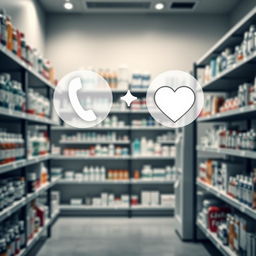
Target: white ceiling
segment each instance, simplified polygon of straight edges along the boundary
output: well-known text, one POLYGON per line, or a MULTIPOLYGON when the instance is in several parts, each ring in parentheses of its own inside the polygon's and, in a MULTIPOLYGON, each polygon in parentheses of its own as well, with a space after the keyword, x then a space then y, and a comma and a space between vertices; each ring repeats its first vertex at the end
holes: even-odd
POLYGON ((46 12, 59 13, 64 13, 68 12, 77 13, 93 13, 97 12, 104 13, 121 13, 125 12, 130 13, 158 13, 162 12, 167 13, 174 13, 180 12, 185 13, 220 14, 225 14, 231 12, 233 8, 237 5, 240 0, 147 0, 140 1, 136 0, 69 0, 73 3, 74 7, 73 11, 68 11, 63 8, 63 4, 65 0, 39 0, 39 1, 46 12), (139 3, 146 2, 151 2, 150 9, 146 10, 136 9, 103 9, 91 10, 87 9, 86 4, 87 1, 94 2, 141 2, 139 3), (193 10, 185 10, 181 11, 175 10, 170 10, 169 8, 172 2, 197 2, 193 10), (165 4, 165 9, 160 11, 154 10, 154 3, 161 2, 165 4))

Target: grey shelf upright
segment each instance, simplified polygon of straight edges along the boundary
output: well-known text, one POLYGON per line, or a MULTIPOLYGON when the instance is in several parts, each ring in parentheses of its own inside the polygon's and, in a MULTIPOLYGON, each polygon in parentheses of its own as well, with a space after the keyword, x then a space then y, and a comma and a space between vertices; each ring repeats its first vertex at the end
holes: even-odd
MULTIPOLYGON (((238 86, 244 82, 253 81, 256 74, 256 51, 251 56, 221 73, 210 81, 203 85, 203 91, 210 93, 223 92, 228 93, 238 91, 238 86)), ((232 28, 201 58, 194 64, 195 76, 197 78, 200 69, 205 67, 210 62, 211 58, 215 57, 227 47, 233 47, 242 41, 243 33, 247 30, 251 24, 255 24, 256 18, 256 6, 238 23, 232 28)), ((228 123, 229 125, 233 123, 244 122, 247 128, 250 130, 253 120, 256 120, 256 106, 249 106, 221 113, 210 116, 198 118, 196 129, 197 133, 201 125, 205 124, 228 123)), ((231 161, 242 159, 246 169, 251 165, 256 156, 256 152, 255 151, 220 148, 213 148, 196 145, 194 146, 198 162, 200 158, 208 158, 212 155, 216 159, 227 158, 231 161)), ((195 179, 194 181, 198 190, 208 193, 219 199, 241 214, 256 220, 256 211, 235 199, 220 191, 214 187, 195 179)), ((195 222, 197 226, 216 247, 223 255, 237 255, 228 247, 223 245, 214 233, 211 233, 196 217, 195 222)), ((195 167, 197 172, 198 166, 195 167)), ((195 240, 197 237, 195 233, 195 240)))
MULTIPOLYGON (((12 110, 1 107, 0 110, 0 116, 1 128, 6 128, 14 130, 18 129, 21 133, 23 135, 25 147, 25 155, 24 159, 2 165, 0 165, 0 175, 8 175, 8 177, 12 176, 14 172, 19 171, 21 175, 25 178, 25 196, 20 200, 15 202, 11 205, 0 212, 0 224, 12 215, 20 211, 22 218, 25 222, 25 232, 27 235, 27 227, 26 223, 27 219, 27 205, 43 193, 47 192, 47 205, 49 209, 49 213, 47 217, 47 221, 45 226, 41 228, 32 240, 26 240, 26 246, 17 256, 23 256, 27 255, 38 241, 45 237, 45 231, 47 231, 47 236, 49 237, 51 233, 51 229, 52 225, 58 216, 58 212, 52 213, 51 204, 51 188, 56 184, 57 180, 52 180, 51 173, 51 165, 50 161, 51 155, 51 151, 48 155, 37 156, 32 158, 28 156, 28 125, 42 125, 46 126, 50 140, 51 125, 58 125, 58 122, 54 122, 51 118, 40 117, 22 112, 12 110), (48 182, 33 193, 28 194, 27 185, 26 183, 28 175, 27 168, 32 165, 36 164, 44 161, 47 165, 49 172, 49 178, 48 182)), ((10 73, 12 79, 19 80, 22 84, 26 99, 26 110, 28 106, 28 89, 32 87, 44 91, 46 96, 51 100, 53 93, 54 85, 52 84, 40 74, 13 53, 7 49, 2 45, 0 45, 0 73, 10 73)))

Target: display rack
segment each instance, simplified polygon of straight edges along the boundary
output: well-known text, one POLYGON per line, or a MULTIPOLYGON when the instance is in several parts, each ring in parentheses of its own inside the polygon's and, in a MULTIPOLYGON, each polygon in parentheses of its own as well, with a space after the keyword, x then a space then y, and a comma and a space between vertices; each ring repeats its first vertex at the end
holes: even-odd
POLYGON ((218 238, 216 234, 209 231, 202 222, 198 220, 197 223, 197 225, 200 229, 205 235, 216 247, 224 256, 236 256, 237 254, 232 251, 228 246, 223 245, 221 241, 218 238))
MULTIPOLYGON (((64 147, 66 144, 73 145, 104 144, 104 145, 111 144, 129 145, 130 152, 132 152, 131 142, 137 133, 139 138, 146 133, 148 134, 152 134, 152 138, 162 132, 173 131, 175 130, 160 125, 152 126, 134 126, 130 125, 135 116, 138 120, 142 117, 146 117, 150 113, 146 110, 133 110, 127 109, 122 111, 112 110, 110 113, 125 119, 129 125, 127 125, 123 127, 95 127, 83 129, 79 129, 64 126, 52 127, 52 131, 55 138, 66 132, 81 132, 91 131, 95 132, 100 131, 113 131, 128 135, 129 141, 125 142, 101 141, 71 142, 66 143, 60 140, 54 142, 59 146, 64 147)), ((69 181, 61 179, 55 189, 60 191, 61 197, 65 197, 65 194, 69 193, 67 188, 72 188, 72 194, 75 195, 75 189, 79 190, 79 185, 87 190, 85 186, 94 185, 94 194, 99 193, 104 189, 108 191, 112 189, 116 191, 122 191, 130 196, 134 190, 137 195, 142 188, 149 189, 155 189, 166 192, 173 193, 174 191, 173 181, 138 180, 130 179, 125 181, 121 180, 114 181, 110 180, 90 182, 84 181, 69 181)), ((130 177, 132 177, 133 169, 133 165, 140 165, 142 162, 146 164, 152 164, 160 167, 164 167, 170 163, 174 165, 175 157, 151 156, 133 156, 131 155, 119 157, 111 156, 86 157, 82 156, 70 156, 56 155, 52 158, 54 161, 54 165, 61 166, 68 161, 79 161, 86 165, 93 165, 97 162, 97 165, 113 165, 118 169, 119 165, 128 169, 130 177), (60 160, 64 162, 61 164, 60 160)), ((123 215, 131 217, 138 212, 144 217, 148 214, 170 216, 173 214, 173 207, 149 207, 145 206, 131 207, 96 207, 83 205, 79 206, 67 205, 67 200, 61 204, 61 214, 66 215, 71 215, 76 213, 76 210, 82 214, 88 210, 93 213, 102 212, 103 216, 107 209, 107 215, 111 214, 111 210, 113 210, 113 215, 123 215)), ((112 89, 114 99, 118 100, 127 92, 124 90, 120 90, 112 89)), ((146 89, 138 89, 130 91, 139 98, 146 95, 146 89)), ((167 141, 160 143, 162 144, 175 145, 175 141, 167 141)), ((83 164, 79 163, 81 167, 83 164)))
MULTIPOLYGON (((239 90, 238 89, 239 84, 252 80, 256 74, 255 70, 256 64, 256 52, 239 63, 221 73, 207 83, 203 85, 203 91, 211 93, 218 92, 224 92, 228 93, 239 90)), ((214 57, 222 52, 227 47, 233 47, 242 41, 243 33, 248 30, 250 25, 255 24, 256 18, 256 8, 254 8, 237 24, 212 47, 201 59, 194 64, 195 76, 197 78, 201 68, 204 68, 210 61, 214 57)), ((255 120, 256 114, 256 106, 252 105, 229 111, 205 117, 198 118, 197 123, 197 133, 203 123, 208 125, 225 122, 229 124, 232 122, 246 122, 247 129, 250 129, 252 125, 252 121, 255 120)), ((195 146, 197 153, 197 161, 201 158, 209 158, 204 154, 211 155, 213 159, 229 158, 231 162, 239 158, 244 159, 244 163, 245 169, 251 165, 251 161, 256 158, 256 152, 254 151, 233 149, 205 147, 200 145, 195 146)), ((198 190, 208 193, 224 202, 228 205, 235 211, 252 219, 256 220, 256 211, 230 196, 224 192, 219 190, 215 187, 205 183, 200 180, 195 180, 198 190)), ((215 233, 211 233, 199 220, 195 220, 199 228, 205 235, 211 241, 222 254, 228 256, 237 255, 229 247, 222 244, 215 233)), ((198 169, 198 166, 194 168, 198 169)))
MULTIPOLYGON (((0 112, 1 128, 5 128, 13 130, 19 129, 20 132, 24 140, 24 148, 25 154, 24 159, 5 164, 0 165, 0 176, 11 177, 17 170, 25 179, 25 196, 8 207, 0 211, 0 221, 1 223, 14 214, 19 211, 25 224, 25 229, 26 245, 17 256, 24 256, 28 254, 38 241, 46 235, 50 238, 51 228, 58 216, 60 212, 52 212, 51 199, 51 188, 57 183, 57 179, 53 179, 51 176, 51 165, 50 161, 51 157, 51 151, 46 155, 41 155, 33 157, 29 157, 28 152, 28 125, 45 125, 50 139, 51 133, 50 125, 59 125, 58 121, 53 121, 51 118, 41 117, 23 112, 15 111, 0 107, 0 112), (34 236, 32 240, 27 240, 27 222, 28 204, 44 193, 47 193, 47 205, 49 210, 46 223, 34 236), (28 193, 27 181, 28 175, 28 167, 41 162, 45 162, 49 171, 48 176, 48 182, 40 187, 33 193, 28 193)), ((51 100, 55 86, 18 57, 1 45, 0 48, 0 73, 9 72, 13 78, 20 81, 22 85, 26 100, 26 109, 28 109, 28 88, 35 88, 44 92, 45 96, 51 100)))

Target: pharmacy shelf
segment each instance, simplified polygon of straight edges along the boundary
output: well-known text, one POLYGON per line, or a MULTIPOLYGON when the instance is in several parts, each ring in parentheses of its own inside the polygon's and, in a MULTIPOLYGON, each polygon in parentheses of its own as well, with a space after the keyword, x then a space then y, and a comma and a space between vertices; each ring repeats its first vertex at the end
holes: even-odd
POLYGON ((217 56, 215 55, 218 54, 226 48, 232 46, 234 46, 240 42, 241 42, 242 38, 242 34, 247 30, 248 30, 250 24, 254 24, 255 23, 256 11, 256 7, 255 7, 242 19, 225 34, 219 41, 202 56, 196 63, 199 66, 208 64, 213 56, 217 56))
MULTIPOLYGON (((147 89, 129 89, 131 92, 132 93, 143 93, 143 94, 147 93, 147 89)), ((122 93, 126 94, 128 89, 126 90, 120 89, 112 89, 112 93, 114 93, 118 94, 122 93)))
POLYGON ((130 144, 130 141, 108 141, 104 140, 100 141, 101 140, 97 141, 98 140, 94 141, 66 141, 63 140, 59 141, 59 144, 69 144, 74 145, 79 144, 84 145, 101 144, 108 144, 123 145, 130 144))
POLYGON ((109 210, 132 210, 136 211, 145 210, 145 211, 150 210, 174 210, 174 208, 169 206, 160 206, 162 205, 152 206, 134 205, 129 207, 125 206, 96 206, 78 205, 60 205, 60 207, 61 211, 74 210, 82 210, 80 211, 89 210, 98 210, 96 211, 104 210, 102 211, 109 210))
POLYGON ((221 191, 213 186, 207 184, 199 180, 197 180, 197 185, 201 188, 214 195, 218 198, 232 206, 241 212, 247 215, 256 220, 256 211, 235 199, 228 195, 223 191, 221 191))
POLYGON ((27 202, 25 197, 20 200, 16 201, 11 205, 10 206, 5 208, 4 210, 0 211, 0 222, 12 215, 13 213, 17 211, 25 205, 26 205, 26 201, 27 202))
POLYGON ((146 110, 132 110, 126 109, 128 110, 111 110, 110 113, 113 114, 148 114, 150 113, 146 110))
POLYGON ((61 185, 66 184, 72 185, 72 184, 95 185, 101 185, 99 184, 106 185, 106 184, 115 185, 130 184, 130 180, 113 180, 91 181, 85 181, 73 180, 61 179, 56 183, 61 185))
POLYGON ((247 150, 230 149, 220 148, 214 148, 201 146, 197 146, 197 150, 198 152, 207 153, 211 153, 223 155, 226 155, 239 157, 252 159, 256 159, 256 152, 247 150))
POLYGON ((60 178, 55 178, 50 182, 48 182, 40 187, 39 189, 34 192, 27 195, 26 199, 26 203, 28 203, 35 199, 40 195, 42 194, 55 185, 56 185, 59 179, 60 178))
POLYGON ((167 127, 161 126, 140 126, 142 127, 135 126, 113 127, 95 127, 79 129, 74 127, 56 126, 52 126, 52 128, 51 129, 55 131, 82 131, 91 130, 96 131, 94 130, 105 131, 124 131, 128 130, 141 131, 147 130, 158 131, 162 131, 174 130, 172 129, 167 127))
POLYGON ((92 210, 92 211, 99 210, 104 210, 102 211, 109 210, 129 210, 130 208, 126 206, 96 206, 78 205, 60 205, 60 210, 63 211, 73 210, 77 211, 92 210))
POLYGON ((167 127, 161 126, 142 126, 140 127, 135 126, 131 127, 131 130, 138 130, 138 131, 142 130, 142 131, 146 130, 159 131, 164 130, 162 131, 170 130, 174 130, 172 129, 167 127))
POLYGON ((131 178, 130 183, 135 185, 138 184, 138 185, 143 184, 166 184, 170 185, 174 184, 175 181, 171 180, 154 180, 138 179, 132 179, 131 178))
POLYGON ((23 168, 23 167, 38 163, 42 161, 44 161, 50 159, 50 155, 44 155, 42 156, 34 157, 27 160, 23 159, 24 160, 20 160, 6 164, 2 165, 0 165, 0 174, 2 174, 19 168, 23 168))
POLYGON ((208 92, 213 91, 228 91, 237 90, 239 83, 235 82, 240 79, 246 80, 250 79, 252 81, 255 75, 255 69, 253 65, 252 64, 256 63, 256 51, 253 55, 238 63, 233 66, 233 67, 226 70, 221 73, 210 81, 203 85, 202 86, 204 91, 208 92), (229 82, 232 81, 234 82, 229 82))
POLYGON ((12 69, 17 70, 17 68, 22 69, 24 69, 29 72, 30 75, 32 75, 32 77, 43 84, 44 84, 52 89, 56 88, 55 87, 53 84, 37 72, 26 63, 17 56, 12 52, 7 49, 6 48, 5 46, 1 45, 0 48, 0 65, 11 70, 12 69))
POLYGON ((59 211, 55 213, 54 213, 52 217, 49 219, 47 219, 45 225, 42 227, 40 227, 39 231, 36 233, 32 239, 28 241, 27 246, 22 250, 20 252, 17 256, 24 256, 28 254, 29 252, 36 244, 45 234, 48 228, 54 224, 59 215, 59 211))
POLYGON ((163 185, 161 184, 166 184, 170 185, 175 183, 174 182, 173 180, 150 180, 138 179, 120 180, 111 180, 93 181, 85 181, 61 179, 56 183, 61 185, 66 184, 72 185, 73 184, 99 185, 101 184, 104 185, 108 184, 113 185, 132 184, 136 185, 136 184, 140 185, 141 184, 158 184, 163 185))
POLYGON ((204 233, 207 238, 211 240, 211 241, 222 254, 226 256, 236 256, 237 254, 231 250, 228 246, 223 245, 222 243, 217 236, 217 234, 212 232, 206 228, 204 224, 199 220, 197 220, 197 225, 203 233, 204 233))
POLYGON ((143 93, 143 94, 147 93, 147 89, 131 89, 131 93, 143 93))
POLYGON ((255 105, 251 105, 251 106, 242 107, 238 109, 227 111, 222 113, 218 113, 210 116, 202 117, 201 117, 197 119, 197 122, 212 122, 221 121, 223 122, 235 120, 246 120, 256 116, 256 107, 255 105))
POLYGON ((110 113, 111 114, 126 114, 132 112, 128 109, 126 110, 122 110, 114 109, 115 110, 111 110, 110 113))
POLYGON ((93 156, 95 157, 89 156, 71 156, 57 155, 53 155, 51 159, 56 160, 110 160, 108 161, 117 160, 129 160, 130 158, 130 156, 117 157, 115 156, 98 156, 100 157, 93 156))
POLYGON ((131 159, 134 160, 175 160, 175 157, 174 156, 170 157, 172 156, 131 156, 131 159))
POLYGON ((132 205, 131 208, 131 210, 137 211, 144 210, 146 211, 151 210, 174 210, 174 207, 169 206, 165 206, 159 205, 153 206, 137 205, 132 205))
POLYGON ((130 113, 133 114, 149 114, 149 111, 147 110, 131 110, 130 113))
POLYGON ((176 144, 176 141, 172 140, 167 140, 165 141, 160 141, 156 142, 163 145, 164 144, 172 144, 172 145, 176 144))
POLYGON ((31 122, 41 124, 58 125, 58 123, 51 120, 51 119, 43 117, 39 117, 34 115, 23 113, 25 112, 16 111, 8 109, 1 107, 0 108, 0 116, 8 117, 9 118, 20 119, 27 120, 31 122))
POLYGON ((152 161, 156 160, 175 160, 175 157, 163 156, 123 156, 101 156, 97 157, 85 156, 72 156, 56 155, 52 155, 51 159, 56 160, 110 160, 108 161, 117 160, 148 160, 152 161))
POLYGON ((95 127, 85 128, 81 128, 81 129, 73 127, 57 126, 53 126, 51 129, 55 131, 78 131, 91 130, 95 131, 96 130, 102 131, 100 130, 105 131, 114 131, 119 130, 123 131, 131 129, 130 128, 129 126, 119 127, 95 127))
POLYGON ((58 179, 56 179, 51 182, 46 184, 39 188, 36 192, 28 194, 27 196, 17 201, 16 201, 11 205, 0 212, 0 222, 7 218, 17 211, 30 202, 36 198, 40 195, 45 192, 50 188, 52 187, 57 183, 58 179))

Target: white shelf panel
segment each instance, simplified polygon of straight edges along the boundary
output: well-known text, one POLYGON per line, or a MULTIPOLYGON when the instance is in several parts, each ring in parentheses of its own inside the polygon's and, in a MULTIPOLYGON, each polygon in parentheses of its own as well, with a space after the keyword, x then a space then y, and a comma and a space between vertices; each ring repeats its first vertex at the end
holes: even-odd
POLYGON ((75 131, 92 130, 99 130, 108 131, 112 130, 111 131, 119 130, 123 131, 122 130, 126 131, 124 130, 129 130, 130 128, 129 126, 121 127, 98 127, 84 128, 80 128, 82 129, 73 127, 58 126, 54 126, 50 128, 53 130, 58 131, 71 131, 75 130, 75 131))
POLYGON ((236 83, 237 78, 240 78, 253 79, 254 75, 253 68, 254 68, 253 64, 255 63, 256 59, 256 52, 239 63, 237 63, 232 67, 222 72, 210 81, 203 85, 202 86, 203 90, 206 91, 225 91, 238 90, 238 85, 241 83, 236 83), (225 81, 225 78, 232 79, 232 83, 225 81))
POLYGON ((89 210, 103 210, 101 211, 110 210, 133 210, 137 211, 142 210, 174 210, 174 208, 169 206, 159 206, 161 205, 153 206, 149 206, 135 205, 130 207, 124 206, 118 206, 114 207, 110 206, 96 206, 78 205, 60 205, 60 209, 63 210, 82 210, 80 211, 89 210))
POLYGON ((66 210, 64 211, 73 210, 74 211, 78 210, 82 211, 87 210, 103 210, 101 211, 110 210, 129 210, 130 208, 126 206, 118 206, 114 207, 110 206, 95 206, 79 205, 60 205, 60 210, 66 210))
POLYGON ((129 159, 136 160, 152 160, 150 161, 157 160, 175 160, 175 157, 163 156, 164 157, 158 156, 125 156, 121 157, 107 156, 91 157, 79 156, 72 156, 56 155, 52 155, 51 159, 56 160, 131 160, 129 159))
POLYGON ((218 113, 214 115, 203 117, 198 118, 197 121, 198 122, 210 122, 221 121, 225 122, 229 120, 239 120, 243 119, 246 120, 251 118, 252 117, 256 116, 256 106, 254 105, 250 105, 252 106, 248 106, 233 110, 227 111, 222 113, 218 113))
POLYGON ((28 253, 34 246, 44 235, 48 227, 52 226, 52 225, 55 221, 57 218, 59 214, 59 212, 55 212, 51 219, 46 220, 44 227, 41 227, 39 230, 32 239, 28 241, 26 248, 25 248, 16 256, 24 256, 28 254, 28 253))
POLYGON ((132 156, 131 159, 134 160, 174 160, 175 158, 176 157, 166 156, 132 156))
POLYGON ((126 184, 130 184, 130 181, 128 180, 111 180, 95 181, 84 181, 70 180, 62 179, 58 181, 57 184, 80 184, 93 185, 108 184, 115 185, 126 184))
POLYGON ((226 194, 225 192, 221 191, 220 191, 216 188, 203 182, 199 180, 197 180, 197 184, 198 186, 214 195, 223 201, 229 204, 241 212, 247 215, 256 220, 256 211, 235 199, 226 194))
POLYGON ((144 130, 142 131, 147 130, 151 130, 155 131, 162 130, 166 131, 167 130, 172 130, 174 129, 162 126, 148 126, 138 127, 134 126, 130 128, 132 129, 130 130, 144 130))
POLYGON ((20 200, 14 202, 13 204, 1 211, 0 212, 0 222, 12 215, 13 213, 17 211, 25 205, 26 205, 26 199, 25 197, 20 200))
POLYGON ((0 115, 12 118, 22 119, 37 123, 42 124, 46 124, 57 125, 59 124, 55 122, 48 118, 40 117, 33 115, 27 114, 23 112, 17 111, 15 111, 1 107, 0 108, 0 115))
POLYGON ((56 183, 59 184, 63 185, 66 184, 71 184, 69 185, 75 184, 79 184, 94 185, 109 184, 113 185, 132 184, 136 185, 136 184, 140 185, 141 184, 166 184, 170 185, 174 184, 174 181, 172 180, 145 180, 141 179, 119 180, 112 180, 94 181, 83 181, 71 180, 61 179, 56 183))
POLYGON ((242 19, 225 34, 219 41, 202 56, 196 63, 198 65, 204 65, 208 63, 213 55, 218 52, 219 53, 231 44, 234 44, 234 39, 236 39, 238 35, 239 33, 240 39, 241 41, 242 39, 242 33, 246 30, 248 29, 249 25, 254 23, 254 19, 256 14, 256 7, 255 7, 242 19))
POLYGON ((200 229, 205 235, 207 238, 211 240, 211 241, 222 254, 226 256, 237 256, 237 254, 231 250, 228 246, 223 245, 221 241, 219 239, 216 234, 208 230, 201 221, 197 220, 197 225, 200 229))
POLYGON ((170 184, 170 185, 174 184, 175 181, 171 180, 152 180, 136 179, 131 179, 131 184, 170 184))
POLYGON ((53 155, 51 159, 56 160, 108 160, 112 161, 113 160, 129 160, 130 158, 130 156, 125 157, 121 157, 105 156, 93 157, 77 156, 71 156, 57 155, 53 155))
POLYGON ((230 149, 220 148, 214 148, 199 146, 197 146, 197 151, 205 153, 211 153, 223 155, 235 156, 245 158, 256 159, 256 152, 247 150, 230 149))
POLYGON ((174 210, 174 207, 168 206, 163 206, 159 205, 153 206, 135 205, 133 205, 132 204, 131 209, 136 211, 137 210, 174 210))
POLYGON ((2 165, 0 165, 0 174, 2 174, 13 170, 27 166, 44 161, 50 159, 50 155, 46 155, 44 156, 40 156, 36 157, 26 160, 25 159, 21 160, 6 164, 2 165))
POLYGON ((7 49, 6 48, 5 46, 1 45, 0 46, 0 53, 12 60, 14 64, 26 70, 31 74, 42 82, 49 87, 53 89, 56 87, 49 81, 40 74, 38 73, 32 68, 22 60, 16 55, 12 52, 7 49))
POLYGON ((145 126, 139 127, 135 126, 129 127, 131 126, 119 127, 100 127, 82 128, 67 127, 63 126, 52 126, 51 129, 55 131, 84 131, 89 130, 110 131, 124 131, 129 130, 142 131, 146 130, 159 131, 163 130, 164 131, 172 130, 174 129, 162 126, 145 126))
POLYGON ((60 141, 59 144, 69 144, 73 145, 80 144, 84 145, 99 144, 112 144, 121 145, 130 144, 130 141, 60 141))
POLYGON ((58 179, 54 179, 51 183, 48 183, 39 188, 36 192, 29 194, 25 197, 18 201, 16 201, 10 206, 6 208, 2 211, 0 213, 0 222, 7 218, 24 206, 33 200, 46 191, 57 183, 58 179))

